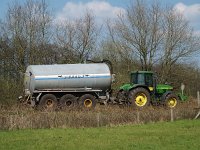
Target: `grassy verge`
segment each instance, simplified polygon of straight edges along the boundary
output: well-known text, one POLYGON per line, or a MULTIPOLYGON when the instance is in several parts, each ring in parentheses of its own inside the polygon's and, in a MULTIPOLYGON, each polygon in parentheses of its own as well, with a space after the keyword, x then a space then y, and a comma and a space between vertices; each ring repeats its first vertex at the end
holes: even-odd
MULTIPOLYGON (((136 110, 132 107, 126 108, 120 108, 117 105, 113 106, 103 106, 99 105, 93 110, 88 111, 84 109, 73 109, 54 111, 53 112, 37 111, 26 106, 17 105, 17 106, 14 105, 10 107, 0 106, 0 130, 4 130, 27 129, 52 128, 68 128, 70 127, 75 128, 92 127, 111 126, 115 125, 136 124, 144 124, 152 122, 156 122, 169 121, 171 120, 171 110, 160 106, 159 108, 158 106, 143 108, 136 110)), ((189 102, 180 103, 173 111, 173 116, 174 120, 192 119, 196 116, 197 112, 196 105, 196 101, 187 101, 189 102)))
POLYGON ((117 150, 118 149, 158 149, 169 150, 174 149, 178 150, 191 149, 195 150, 199 149, 200 145, 200 120, 181 120, 183 121, 167 122, 163 122, 140 125, 128 125, 111 127, 89 128, 82 128, 74 129, 76 128, 54 129, 28 129, 22 130, 4 131, 0 131, 0 149, 13 150, 18 149, 22 150, 43 149, 53 150, 58 149, 75 149, 75 150, 79 149, 83 150, 106 149, 106 150, 113 149, 117 150))

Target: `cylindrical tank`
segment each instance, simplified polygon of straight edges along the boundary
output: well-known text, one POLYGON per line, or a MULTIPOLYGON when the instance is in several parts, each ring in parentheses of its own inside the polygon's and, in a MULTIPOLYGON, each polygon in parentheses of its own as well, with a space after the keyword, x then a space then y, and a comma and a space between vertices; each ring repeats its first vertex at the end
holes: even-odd
POLYGON ((107 64, 103 63, 93 63, 89 64, 67 64, 45 65, 31 65, 27 67, 25 75, 25 91, 27 91, 27 93, 32 93, 37 90, 78 90, 83 89, 100 90, 104 91, 110 88, 112 80, 112 76, 110 70, 110 69, 107 64))

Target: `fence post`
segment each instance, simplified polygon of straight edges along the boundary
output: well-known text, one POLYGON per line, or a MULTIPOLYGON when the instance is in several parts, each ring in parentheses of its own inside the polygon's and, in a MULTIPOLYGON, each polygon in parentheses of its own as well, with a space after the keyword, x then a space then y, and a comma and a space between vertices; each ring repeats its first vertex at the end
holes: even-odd
POLYGON ((198 90, 197 93, 197 99, 198 103, 197 101, 198 105, 198 109, 200 106, 200 94, 198 90))
POLYGON ((141 111, 137 110, 137 122, 139 125, 140 121, 140 112, 141 111))
POLYGON ((174 113, 173 108, 170 109, 171 117, 171 122, 175 121, 174 120, 174 113))
POLYGON ((198 108, 198 112, 194 119, 197 119, 200 115, 200 94, 198 90, 197 92, 197 96, 198 106, 197 110, 198 108))
POLYGON ((97 127, 101 126, 100 125, 100 113, 98 111, 97 116, 97 127))

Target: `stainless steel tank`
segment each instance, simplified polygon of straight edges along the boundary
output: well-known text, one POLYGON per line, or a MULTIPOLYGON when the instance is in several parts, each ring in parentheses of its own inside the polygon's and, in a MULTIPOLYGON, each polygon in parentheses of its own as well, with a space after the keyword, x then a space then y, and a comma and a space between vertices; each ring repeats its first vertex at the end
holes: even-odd
POLYGON ((93 63, 89 64, 68 64, 46 65, 32 65, 28 66, 26 71, 25 74, 25 89, 26 95, 30 93, 32 94, 34 91, 47 90, 71 90, 78 91, 84 89, 96 90, 100 90, 104 91, 110 88, 112 80, 112 76, 110 70, 110 69, 107 64, 103 63, 93 63))

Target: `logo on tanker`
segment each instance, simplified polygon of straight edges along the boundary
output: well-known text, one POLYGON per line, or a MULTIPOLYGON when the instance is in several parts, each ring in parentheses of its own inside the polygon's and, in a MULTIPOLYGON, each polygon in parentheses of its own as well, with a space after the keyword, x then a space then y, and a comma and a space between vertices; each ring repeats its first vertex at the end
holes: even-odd
POLYGON ((71 78, 95 78, 102 77, 102 75, 101 74, 95 75, 97 74, 85 75, 79 75, 81 74, 77 75, 76 74, 74 75, 66 75, 65 77, 65 75, 61 77, 68 78, 70 79, 71 78))
POLYGON ((86 76, 90 76, 88 75, 69 75, 68 78, 84 78, 86 76))

